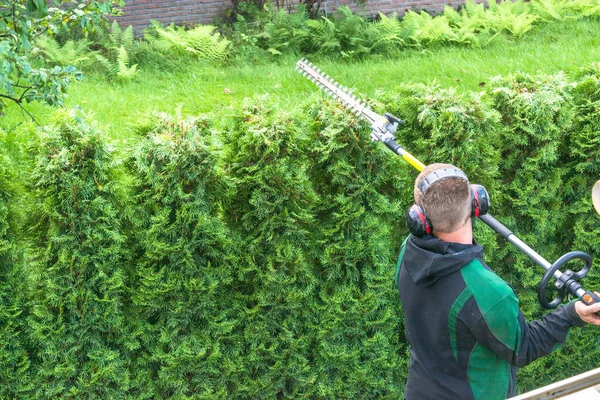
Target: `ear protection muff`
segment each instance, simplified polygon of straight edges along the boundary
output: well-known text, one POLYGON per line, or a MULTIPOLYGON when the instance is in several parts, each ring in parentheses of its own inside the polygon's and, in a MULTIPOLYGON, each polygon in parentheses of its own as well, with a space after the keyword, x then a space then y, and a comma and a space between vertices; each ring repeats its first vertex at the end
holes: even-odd
MULTIPOLYGON (((410 233, 418 237, 422 237, 433 232, 433 228, 422 207, 418 206, 417 204, 413 204, 407 211, 405 217, 406 221, 406 225, 410 233)), ((471 217, 478 217, 484 215, 489 211, 490 205, 490 198, 488 192, 482 185, 476 184, 469 185, 471 197, 471 217)), ((466 174, 458 168, 453 167, 451 168, 443 168, 432 172, 424 177, 418 185, 419 190, 424 194, 432 184, 443 179, 454 178, 462 179, 468 182, 466 174)))
POLYGON ((432 234, 432 230, 430 222, 426 216, 424 210, 419 206, 414 204, 406 211, 406 225, 410 233, 418 237, 423 237, 428 234, 432 234))
POLYGON ((490 198, 488 193, 484 186, 477 184, 471 184, 470 189, 472 202, 471 217, 478 217, 484 215, 489 211, 490 205, 490 198))

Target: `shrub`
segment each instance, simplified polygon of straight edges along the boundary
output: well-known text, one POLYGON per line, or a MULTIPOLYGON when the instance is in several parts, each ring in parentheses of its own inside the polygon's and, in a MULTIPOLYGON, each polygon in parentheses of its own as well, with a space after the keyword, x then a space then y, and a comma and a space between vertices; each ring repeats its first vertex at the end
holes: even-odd
POLYGON ((306 123, 297 113, 291 114, 279 109, 265 97, 256 97, 247 101, 242 109, 229 118, 224 134, 224 168, 235 184, 236 191, 224 211, 229 225, 243 239, 241 252, 245 255, 238 271, 241 282, 236 291, 246 297, 244 369, 235 377, 238 382, 234 398, 314 397, 316 375, 313 366, 315 343, 315 329, 310 325, 312 308, 317 296, 313 263, 314 257, 310 239, 315 226, 315 206, 317 199, 306 171, 305 132, 306 123))
POLYGON ((22 244, 17 240, 20 236, 20 221, 17 209, 19 195, 15 183, 19 181, 16 176, 16 167, 7 150, 5 133, 1 131, 0 140, 3 145, 0 149, 0 322, 0 378, 0 398, 22 398, 31 392, 33 386, 30 374, 30 349, 26 329, 26 320, 29 311, 27 293, 27 277, 22 256, 22 244))
POLYGON ((238 244, 220 216, 223 199, 228 197, 229 184, 218 168, 218 150, 212 143, 210 122, 204 118, 190 119, 160 115, 141 131, 144 135, 128 163, 133 180, 132 195, 136 212, 132 221, 131 244, 136 255, 131 287, 133 307, 128 324, 135 326, 133 359, 134 381, 138 392, 149 398, 225 398, 228 393, 235 393, 238 382, 232 377, 248 368, 241 356, 245 341, 241 324, 246 313, 239 283, 238 244))
POLYGON ((34 197, 30 217, 32 249, 28 254, 28 272, 31 280, 32 314, 28 321, 33 349, 35 389, 34 397, 118 397, 129 388, 127 349, 130 328, 124 324, 124 306, 127 302, 124 241, 121 226, 123 200, 119 193, 117 177, 112 154, 98 130, 82 115, 67 111, 59 113, 55 123, 38 132, 31 150, 34 163, 31 192, 34 197))
POLYGON ((407 350, 397 304, 397 293, 389 274, 395 263, 397 252, 406 232, 402 222, 406 202, 405 189, 411 186, 410 177, 399 158, 389 157, 388 151, 370 142, 370 128, 360 120, 328 102, 313 103, 308 111, 311 118, 311 141, 308 150, 312 160, 309 173, 319 198, 316 228, 312 235, 317 257, 313 267, 317 281, 315 297, 311 303, 311 326, 315 327, 316 333, 314 354, 317 391, 314 397, 335 398, 345 397, 396 398, 400 396, 406 377, 406 359, 402 356, 407 350))

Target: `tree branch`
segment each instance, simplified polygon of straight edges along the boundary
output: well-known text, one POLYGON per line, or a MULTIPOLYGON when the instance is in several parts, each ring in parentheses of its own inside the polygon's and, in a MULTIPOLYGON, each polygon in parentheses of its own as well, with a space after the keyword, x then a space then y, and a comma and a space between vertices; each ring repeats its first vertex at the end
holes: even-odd
POLYGON ((32 121, 36 123, 36 125, 41 126, 39 123, 31 113, 22 105, 22 101, 23 95, 18 99, 8 95, 0 94, 0 97, 5 98, 14 102, 19 106, 21 110, 24 115, 26 114, 30 117, 32 121))

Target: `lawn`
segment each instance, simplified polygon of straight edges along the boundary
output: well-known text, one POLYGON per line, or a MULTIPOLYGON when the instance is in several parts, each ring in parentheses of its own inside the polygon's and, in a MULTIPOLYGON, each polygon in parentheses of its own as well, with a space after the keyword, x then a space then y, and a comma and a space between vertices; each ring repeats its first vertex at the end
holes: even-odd
MULTIPOLYGON (((462 46, 442 46, 430 49, 415 49, 407 51, 398 59, 374 58, 353 62, 323 57, 311 60, 335 79, 365 96, 370 97, 379 89, 390 90, 400 83, 436 81, 445 87, 454 87, 459 91, 476 91, 490 76, 510 74, 517 71, 532 73, 553 73, 562 70, 568 73, 576 70, 581 66, 600 60, 600 19, 570 20, 538 25, 521 38, 514 38, 507 35, 499 36, 486 48, 473 48, 462 46)), ((283 103, 294 104, 317 90, 312 84, 295 71, 295 62, 300 57, 289 57, 255 65, 214 66, 199 62, 185 65, 177 70, 167 72, 143 68, 132 82, 121 84, 108 82, 103 75, 88 74, 83 80, 72 85, 66 103, 67 107, 79 106, 91 112, 112 138, 125 139, 132 136, 132 126, 146 119, 154 111, 174 112, 180 107, 183 114, 197 114, 240 105, 244 98, 267 93, 283 103)), ((23 118, 23 114, 14 106, 8 108, 7 116, 0 120, 1 128, 12 131, 23 118)), ((41 124, 52 114, 52 108, 33 104, 28 107, 41 124)))

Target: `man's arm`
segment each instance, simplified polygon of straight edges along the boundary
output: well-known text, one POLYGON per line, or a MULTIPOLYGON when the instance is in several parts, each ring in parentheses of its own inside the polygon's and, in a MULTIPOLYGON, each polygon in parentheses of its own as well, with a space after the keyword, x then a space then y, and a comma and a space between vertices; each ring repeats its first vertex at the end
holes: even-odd
POLYGON ((570 303, 555 310, 545 315, 540 319, 527 323, 523 315, 518 308, 518 301, 512 293, 500 299, 496 306, 482 311, 475 301, 471 306, 477 308, 466 314, 463 321, 469 328, 479 343, 489 348, 506 361, 518 367, 524 366, 541 357, 548 355, 566 341, 570 328, 574 326, 582 326, 588 323, 600 325, 600 316, 594 314, 600 310, 600 303, 588 306, 580 302, 570 303))

